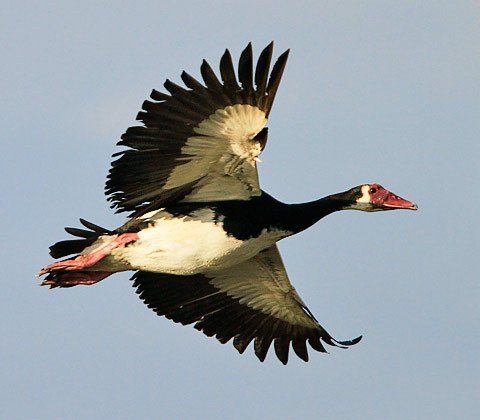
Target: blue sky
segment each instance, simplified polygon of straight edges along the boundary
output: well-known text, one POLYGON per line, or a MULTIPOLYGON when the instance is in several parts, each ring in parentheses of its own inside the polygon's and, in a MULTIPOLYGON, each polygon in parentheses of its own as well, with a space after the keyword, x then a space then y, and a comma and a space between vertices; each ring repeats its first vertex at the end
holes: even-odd
POLYGON ((480 147, 480 7, 478 2, 301 1, 297 2, 89 2, 18 1, 5 7, 0 17, 1 158, 3 292, 0 297, 1 418, 19 419, 170 419, 174 418, 243 419, 427 419, 474 418, 479 409, 480 369, 478 361, 480 288, 478 283, 480 147), (250 40, 256 53, 274 39, 276 55, 291 47, 289 62, 270 118, 269 140, 259 172, 264 190, 286 202, 307 201, 367 182, 378 182, 398 194, 419 204, 419 212, 349 213, 331 215, 304 233, 279 243, 292 282, 324 327, 340 340, 365 335, 362 342, 349 350, 331 349, 329 356, 312 352, 309 364, 292 358, 286 368, 270 353, 265 363, 258 362, 250 348, 241 357, 230 344, 222 345, 189 327, 182 327, 156 316, 137 298, 125 272, 94 286, 52 291, 39 286, 34 274, 50 260, 47 246, 65 237, 63 226, 76 226, 79 216, 113 229, 124 222, 124 215, 113 215, 102 192, 115 143, 134 118, 152 88, 160 89, 167 77, 179 83, 182 69, 198 77, 203 57, 216 68, 226 46, 236 58, 250 40))

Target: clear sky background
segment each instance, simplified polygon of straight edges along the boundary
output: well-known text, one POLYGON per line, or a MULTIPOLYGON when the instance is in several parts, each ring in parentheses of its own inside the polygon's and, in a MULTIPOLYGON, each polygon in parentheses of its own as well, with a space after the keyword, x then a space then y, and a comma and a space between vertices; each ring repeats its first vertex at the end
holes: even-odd
POLYGON ((123 2, 16 1, 4 6, 0 15, 1 221, 2 292, 0 296, 0 417, 6 419, 437 419, 474 419, 479 412, 480 378, 479 288, 480 124, 480 3, 476 1, 347 1, 123 2), (216 68, 226 46, 236 58, 250 40, 257 55, 269 41, 275 40, 275 56, 291 47, 291 54, 271 116, 269 142, 259 171, 264 190, 286 202, 308 201, 367 182, 377 182, 419 205, 419 212, 390 212, 371 214, 348 212, 332 215, 300 235, 279 244, 292 281, 319 321, 339 340, 364 335, 363 342, 348 350, 332 349, 328 355, 311 352, 309 364, 293 357, 285 368, 271 351, 262 365, 250 349, 240 356, 230 343, 224 346, 189 327, 182 327, 155 315, 136 297, 127 273, 116 275, 97 285, 57 291, 39 287, 35 273, 50 260, 47 246, 66 237, 63 226, 77 226, 79 216, 113 229, 124 222, 124 216, 112 214, 102 190, 116 142, 127 127, 135 124, 135 116, 152 88, 161 89, 166 77, 179 83, 182 69, 197 77, 203 57, 216 68))

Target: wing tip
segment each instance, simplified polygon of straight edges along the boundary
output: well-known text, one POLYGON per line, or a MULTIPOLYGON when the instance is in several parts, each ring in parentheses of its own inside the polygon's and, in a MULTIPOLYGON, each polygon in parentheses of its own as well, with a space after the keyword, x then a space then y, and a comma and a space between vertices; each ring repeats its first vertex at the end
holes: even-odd
POLYGON ((331 339, 333 340, 333 341, 338 347, 345 348, 345 349, 357 344, 362 340, 363 336, 361 335, 351 340, 338 341, 340 340, 331 339))

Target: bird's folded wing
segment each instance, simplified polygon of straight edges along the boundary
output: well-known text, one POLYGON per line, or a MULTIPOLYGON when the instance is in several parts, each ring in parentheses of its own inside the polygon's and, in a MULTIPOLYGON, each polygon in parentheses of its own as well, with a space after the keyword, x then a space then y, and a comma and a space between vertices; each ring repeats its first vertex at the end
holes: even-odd
POLYGON ((233 344, 241 354, 253 340, 255 353, 259 359, 263 361, 272 342, 277 356, 283 363, 287 363, 290 344, 301 359, 308 361, 307 341, 313 349, 322 352, 326 351, 320 339, 332 346, 347 346, 355 344, 360 338, 350 341, 339 342, 335 340, 320 326, 290 283, 276 244, 247 261, 231 268, 212 274, 199 274, 188 276, 180 276, 157 273, 137 272, 133 278, 137 292, 145 303, 158 314, 185 325, 195 323, 195 328, 210 336, 214 336, 223 344, 233 338, 233 344))
POLYGON ((118 211, 141 211, 146 209, 163 207, 174 201, 201 202, 228 200, 246 200, 260 193, 256 162, 267 140, 267 119, 287 61, 288 50, 280 56, 270 72, 273 47, 273 42, 262 51, 254 70, 251 44, 242 52, 238 66, 238 82, 230 53, 226 50, 220 61, 221 82, 208 63, 203 61, 201 73, 205 86, 184 71, 181 76, 186 88, 167 80, 164 85, 169 94, 153 91, 150 100, 145 101, 137 119, 143 122, 144 126, 131 127, 123 135, 119 144, 128 148, 114 155, 120 157, 112 163, 106 185, 106 193, 118 211))

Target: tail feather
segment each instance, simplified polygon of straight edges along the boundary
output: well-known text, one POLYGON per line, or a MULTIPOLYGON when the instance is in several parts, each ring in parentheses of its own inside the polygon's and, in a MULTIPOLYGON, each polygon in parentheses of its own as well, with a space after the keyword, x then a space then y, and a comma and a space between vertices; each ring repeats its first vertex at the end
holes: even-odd
POLYGON ((49 247, 50 255, 54 258, 59 258, 74 254, 78 254, 93 243, 99 236, 113 233, 113 232, 87 221, 83 219, 80 219, 80 223, 89 230, 68 227, 64 228, 66 232, 74 236, 82 238, 82 239, 62 240, 49 247))
POLYGON ((112 231, 106 229, 90 222, 89 222, 82 218, 79 219, 79 220, 82 225, 88 229, 100 234, 112 233, 112 231))
POLYGON ((69 227, 65 227, 64 230, 71 235, 83 238, 89 238, 96 237, 98 233, 91 231, 87 231, 87 230, 69 227))

